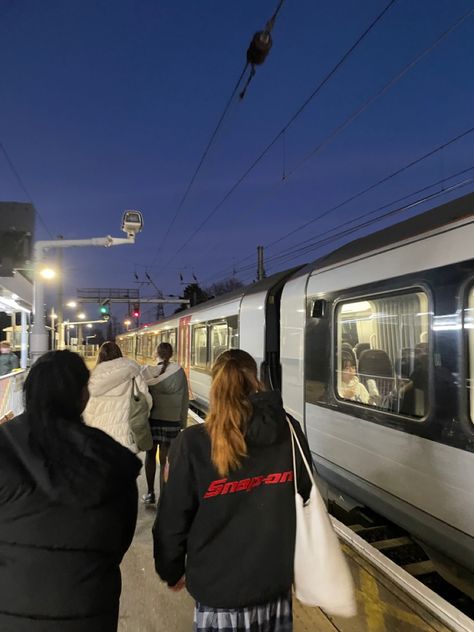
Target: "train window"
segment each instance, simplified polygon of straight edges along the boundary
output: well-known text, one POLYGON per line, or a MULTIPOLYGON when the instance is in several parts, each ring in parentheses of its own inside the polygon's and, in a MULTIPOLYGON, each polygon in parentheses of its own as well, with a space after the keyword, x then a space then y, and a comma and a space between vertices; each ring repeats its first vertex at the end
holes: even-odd
POLYGON ((420 292, 412 292, 341 303, 338 307, 336 314, 337 331, 335 368, 336 372, 335 389, 338 398, 386 411, 421 419, 427 414, 428 392, 428 334, 430 323, 427 294, 420 292))
POLYGON ((198 367, 203 368, 207 368, 207 325, 199 325, 193 327, 192 358, 192 365, 198 367))
POLYGON ((168 330, 164 330, 161 334, 160 342, 166 342, 170 344, 171 344, 174 353, 176 349, 176 329, 166 329, 168 330))
POLYGON ((469 351, 468 355, 469 361, 469 369, 467 381, 468 394, 470 403, 470 413, 471 421, 474 422, 474 393, 473 389, 474 381, 474 287, 469 290, 468 307, 466 311, 464 323, 465 328, 468 330, 468 347, 469 351))
POLYGON ((227 318, 228 329, 229 333, 229 348, 239 348, 239 343, 238 320, 238 316, 232 316, 227 318))
POLYGON ((211 325, 210 331, 211 349, 210 348, 211 355, 210 359, 212 365, 220 354, 228 349, 229 335, 228 326, 227 321, 223 323, 216 323, 211 325))

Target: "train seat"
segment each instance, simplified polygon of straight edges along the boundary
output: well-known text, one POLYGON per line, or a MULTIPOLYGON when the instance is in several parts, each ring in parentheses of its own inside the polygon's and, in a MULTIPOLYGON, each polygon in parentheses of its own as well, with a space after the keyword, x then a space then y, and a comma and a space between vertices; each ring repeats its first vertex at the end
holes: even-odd
POLYGON ((394 377, 393 366, 389 356, 386 352, 380 349, 367 349, 361 353, 358 365, 358 370, 359 378, 367 389, 371 398, 375 404, 380 406, 387 396, 391 394, 394 388, 394 377))
POLYGON ((354 346, 353 351, 358 361, 360 357, 363 352, 370 349, 370 343, 364 342, 359 342, 354 346))

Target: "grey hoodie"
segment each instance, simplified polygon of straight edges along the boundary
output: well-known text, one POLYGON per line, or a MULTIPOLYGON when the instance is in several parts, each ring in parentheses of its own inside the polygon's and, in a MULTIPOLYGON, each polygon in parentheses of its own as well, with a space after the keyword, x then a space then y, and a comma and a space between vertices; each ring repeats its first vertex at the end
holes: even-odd
POLYGON ((156 366, 146 366, 142 371, 142 375, 149 389, 153 399, 153 405, 149 418, 163 421, 180 422, 182 427, 186 426, 187 415, 189 403, 188 385, 186 376, 184 371, 180 365, 176 363, 170 362, 167 367, 165 372, 161 375, 162 365, 161 363, 156 366))

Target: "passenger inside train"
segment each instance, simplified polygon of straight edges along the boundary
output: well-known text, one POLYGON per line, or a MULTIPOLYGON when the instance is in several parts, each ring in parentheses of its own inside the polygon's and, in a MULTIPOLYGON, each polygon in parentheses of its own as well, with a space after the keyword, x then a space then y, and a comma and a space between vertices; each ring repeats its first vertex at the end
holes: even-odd
POLYGON ((352 351, 343 350, 342 355, 341 377, 338 388, 339 394, 342 398, 366 404, 368 404, 370 399, 368 391, 360 381, 357 373, 355 357, 352 351))
POLYGON ((427 410, 428 378, 428 336, 429 316, 426 295, 420 292, 372 298, 364 301, 343 303, 337 313, 338 331, 340 343, 337 361, 339 369, 338 384, 338 395, 343 399, 418 418, 423 417, 427 410))

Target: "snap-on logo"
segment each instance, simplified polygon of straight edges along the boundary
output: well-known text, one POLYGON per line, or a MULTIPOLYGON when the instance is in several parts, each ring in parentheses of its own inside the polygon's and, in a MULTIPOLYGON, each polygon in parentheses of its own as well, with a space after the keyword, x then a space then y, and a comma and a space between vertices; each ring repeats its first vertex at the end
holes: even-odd
POLYGON ((262 485, 270 485, 290 482, 293 481, 293 470, 280 473, 274 473, 263 476, 263 475, 255 477, 242 479, 237 481, 230 481, 229 483, 227 478, 215 480, 211 482, 203 498, 210 498, 215 496, 244 491, 249 492, 262 485))

